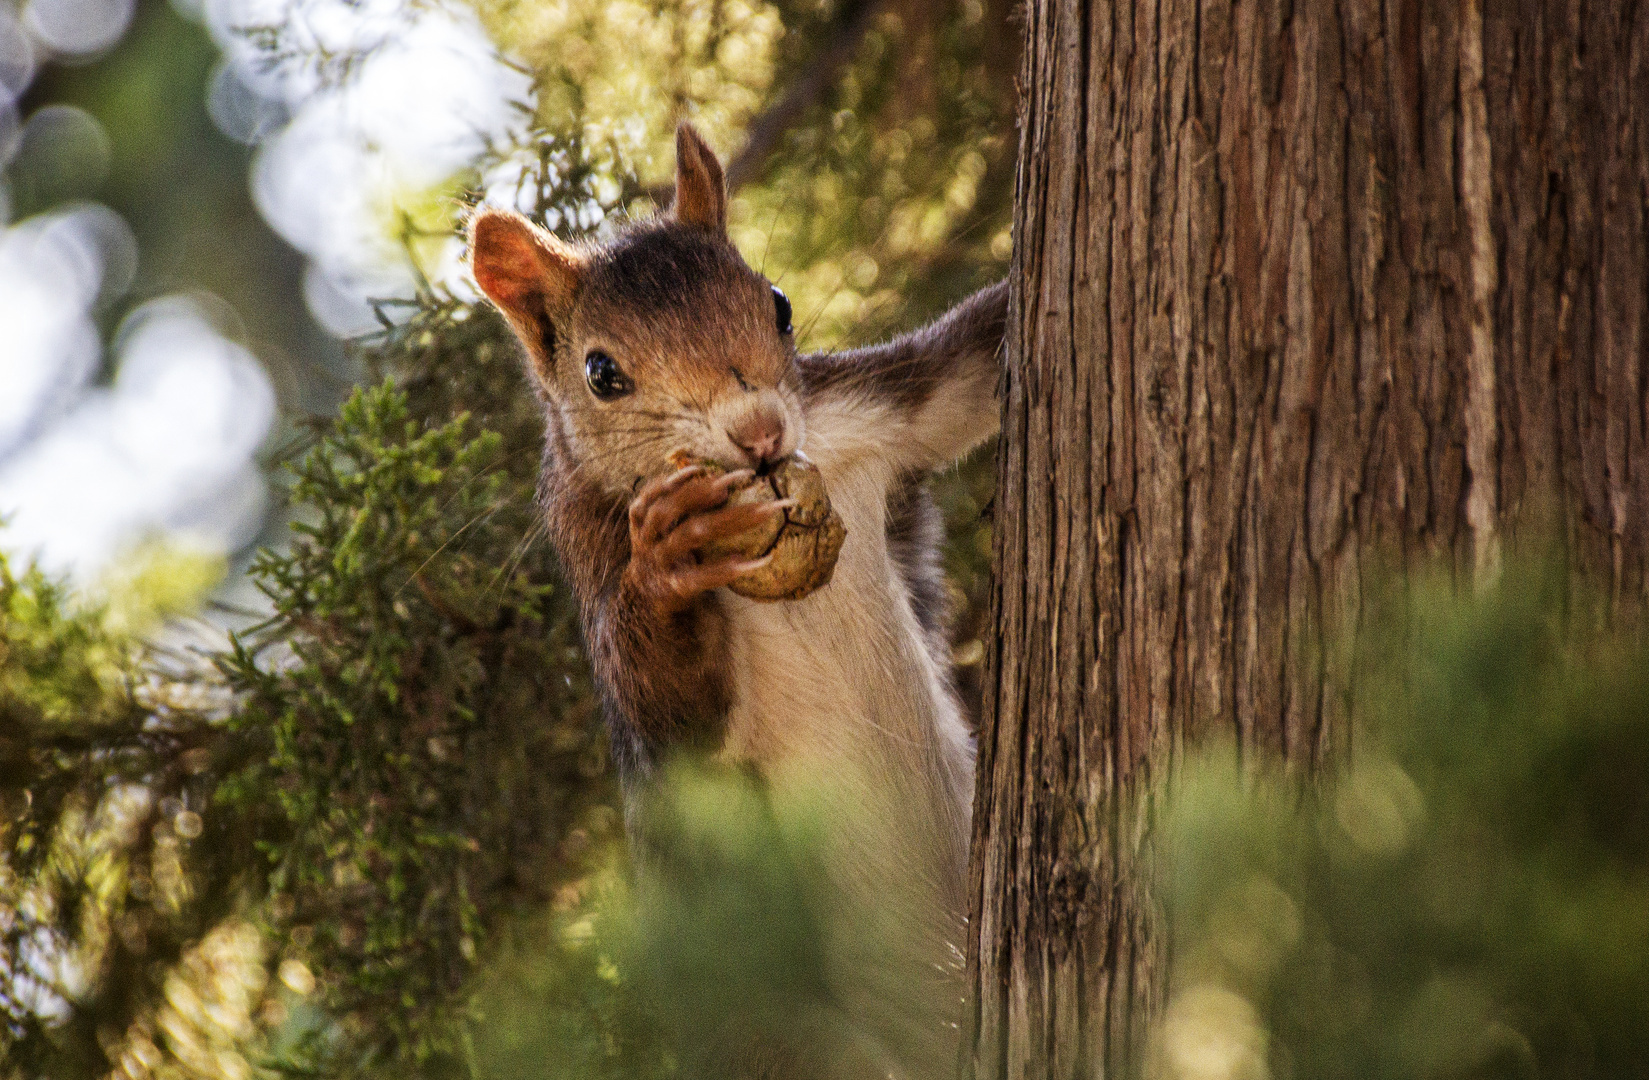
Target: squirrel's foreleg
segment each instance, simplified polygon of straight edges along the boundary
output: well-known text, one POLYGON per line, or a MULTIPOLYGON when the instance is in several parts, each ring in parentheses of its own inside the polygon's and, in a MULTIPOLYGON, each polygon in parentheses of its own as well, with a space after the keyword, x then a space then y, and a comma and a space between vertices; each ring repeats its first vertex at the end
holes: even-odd
POLYGON ((614 504, 592 489, 563 485, 549 520, 559 553, 581 599, 583 629, 592 666, 609 714, 627 738, 651 752, 712 740, 718 732, 732 697, 724 617, 713 591, 747 568, 737 561, 700 562, 694 552, 706 539, 743 532, 771 507, 727 506, 728 488, 741 474, 715 478, 689 467, 651 481, 627 507, 614 504))
POLYGON ((810 452, 845 463, 864 454, 884 460, 898 472, 924 471, 950 463, 995 433, 1001 420, 997 394, 1009 286, 1005 280, 976 293, 927 326, 879 345, 838 354, 802 357, 801 365, 810 452))
POLYGON ((585 633, 592 663, 611 714, 651 751, 698 744, 714 738, 730 705, 731 691, 722 618, 712 597, 700 597, 681 612, 662 612, 633 586, 624 585, 595 603, 585 621, 585 633))

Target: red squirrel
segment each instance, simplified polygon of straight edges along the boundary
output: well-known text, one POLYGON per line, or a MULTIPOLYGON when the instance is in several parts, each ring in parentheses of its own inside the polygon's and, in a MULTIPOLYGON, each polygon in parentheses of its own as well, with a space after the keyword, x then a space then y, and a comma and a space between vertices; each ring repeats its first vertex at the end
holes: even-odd
MULTIPOLYGON (((550 536, 580 604, 583 629, 628 801, 673 751, 690 749, 755 771, 783 817, 786 790, 831 785, 857 812, 831 817, 824 838, 826 872, 842 895, 840 935, 853 935, 852 906, 898 893, 927 911, 935 949, 923 966, 951 964, 962 921, 975 754, 952 684, 939 551, 943 527, 923 481, 994 434, 1000 421, 996 395, 1007 302, 1006 282, 985 288, 924 328, 875 346, 833 354, 798 354, 790 304, 781 291, 747 265, 727 235, 727 193, 720 163, 694 128, 678 128, 675 198, 669 211, 627 226, 601 245, 565 242, 513 213, 483 208, 469 226, 474 278, 520 339, 546 415, 547 439, 541 490, 550 536), (701 559, 705 544, 749 529, 776 505, 730 505, 729 490, 801 450, 816 465, 847 531, 831 583, 801 600, 762 603, 723 587, 753 565, 745 558, 701 559), (664 464, 679 452, 724 466, 726 474, 664 464)), ((880 1060, 843 1073, 922 1075, 952 1067, 954 1043, 929 1062, 888 1033, 880 1060)), ((842 1000, 868 1017, 889 1005, 848 985, 857 976, 842 961, 842 1000)))

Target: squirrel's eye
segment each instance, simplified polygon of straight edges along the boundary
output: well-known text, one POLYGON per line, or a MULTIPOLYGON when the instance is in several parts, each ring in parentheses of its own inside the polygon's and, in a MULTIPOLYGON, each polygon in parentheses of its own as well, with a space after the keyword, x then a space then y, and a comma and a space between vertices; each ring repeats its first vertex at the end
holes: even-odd
POLYGON ((787 297, 781 290, 774 286, 772 292, 774 302, 776 323, 779 333, 784 336, 793 332, 791 304, 787 297))
POLYGON ((586 358, 586 372, 588 385, 595 396, 603 400, 610 400, 627 394, 633 390, 633 384, 609 355, 599 351, 591 351, 586 358))

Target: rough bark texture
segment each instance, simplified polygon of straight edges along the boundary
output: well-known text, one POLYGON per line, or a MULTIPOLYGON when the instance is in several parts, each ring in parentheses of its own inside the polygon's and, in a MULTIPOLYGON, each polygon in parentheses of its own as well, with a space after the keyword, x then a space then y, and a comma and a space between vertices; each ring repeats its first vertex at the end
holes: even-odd
POLYGON ((1133 796, 1171 767, 1182 745, 1215 732, 1309 772, 1348 744, 1354 700, 1349 665, 1328 641, 1358 624, 1369 588, 1385 574, 1443 560, 1464 580, 1500 573, 1503 548, 1557 538, 1610 617, 1638 610, 1649 593, 1649 10, 1643 0, 1263 1, 1159 0, 1149 4, 1030 0, 1027 23, 1014 275, 997 502, 995 632, 989 649, 975 819, 972 974, 977 992, 969 1064, 973 1076, 1121 1076, 1138 1056, 1147 1020, 1163 996, 1165 964, 1141 861, 1150 844, 1149 806, 1133 796))

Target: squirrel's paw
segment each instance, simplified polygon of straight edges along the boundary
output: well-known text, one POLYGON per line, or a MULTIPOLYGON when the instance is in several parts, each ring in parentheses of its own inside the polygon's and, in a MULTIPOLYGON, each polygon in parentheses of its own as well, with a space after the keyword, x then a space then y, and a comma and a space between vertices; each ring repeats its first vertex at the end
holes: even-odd
POLYGON ((704 467, 691 464, 648 482, 629 505, 630 562, 626 572, 626 583, 669 614, 682 610, 702 593, 721 586, 765 565, 771 556, 754 559, 735 557, 701 561, 701 549, 744 533, 783 514, 788 501, 729 504, 730 495, 753 475, 747 469, 712 477, 704 467))

